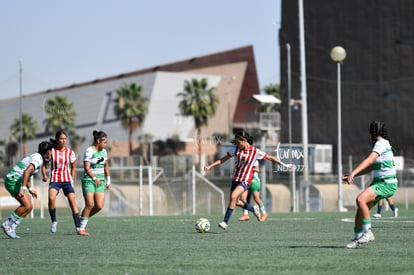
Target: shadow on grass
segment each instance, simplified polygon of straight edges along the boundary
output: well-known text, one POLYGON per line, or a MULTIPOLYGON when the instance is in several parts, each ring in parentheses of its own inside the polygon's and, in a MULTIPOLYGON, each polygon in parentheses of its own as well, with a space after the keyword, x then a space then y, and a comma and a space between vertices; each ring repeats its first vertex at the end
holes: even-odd
POLYGON ((296 246, 286 246, 289 248, 294 249, 307 248, 328 249, 345 249, 345 246, 315 246, 307 245, 309 246, 305 245, 300 245, 296 246))

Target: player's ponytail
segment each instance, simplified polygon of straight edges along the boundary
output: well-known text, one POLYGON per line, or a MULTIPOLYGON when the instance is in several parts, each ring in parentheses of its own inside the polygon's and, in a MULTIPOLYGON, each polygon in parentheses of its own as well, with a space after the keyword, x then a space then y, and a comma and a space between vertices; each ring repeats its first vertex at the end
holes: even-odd
POLYGON ((377 138, 379 136, 389 141, 389 139, 387 131, 385 127, 385 124, 381 121, 375 121, 371 122, 369 131, 371 136, 372 145, 376 144, 377 138))
MULTIPOLYGON (((243 131, 239 131, 235 134, 235 138, 239 137, 238 136, 243 138, 247 140, 246 141, 251 145, 253 144, 253 136, 252 136, 248 133, 246 131, 242 130, 243 131)), ((235 144, 235 141, 232 141, 233 144, 235 144)))
POLYGON ((38 152, 42 157, 44 162, 48 161, 47 160, 45 157, 46 152, 52 149, 53 148, 53 144, 47 141, 42 141, 38 146, 38 152))
POLYGON ((98 131, 94 130, 93 132, 93 136, 94 144, 97 144, 98 142, 99 141, 103 141, 101 140, 107 139, 107 135, 106 133, 102 131, 98 131))

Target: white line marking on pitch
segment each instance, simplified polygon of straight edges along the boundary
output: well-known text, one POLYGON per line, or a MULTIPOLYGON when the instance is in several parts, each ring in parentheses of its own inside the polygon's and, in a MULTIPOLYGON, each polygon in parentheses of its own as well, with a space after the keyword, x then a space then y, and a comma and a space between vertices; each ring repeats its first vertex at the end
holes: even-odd
MULTIPOLYGON (((412 220, 404 220, 392 218, 388 219, 372 219, 370 220, 375 222, 375 223, 379 222, 380 223, 414 223, 414 221, 412 220)), ((344 218, 340 220, 343 222, 352 222, 352 223, 356 220, 353 218, 344 218)))

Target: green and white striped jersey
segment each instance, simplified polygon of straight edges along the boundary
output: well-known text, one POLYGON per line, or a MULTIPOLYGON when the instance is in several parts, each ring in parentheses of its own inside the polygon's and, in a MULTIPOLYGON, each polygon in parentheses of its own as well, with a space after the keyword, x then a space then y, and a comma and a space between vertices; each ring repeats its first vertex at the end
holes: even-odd
POLYGON ((24 158, 15 165, 9 172, 6 176, 6 177, 11 178, 20 178, 23 176, 24 172, 29 165, 33 163, 35 170, 30 174, 31 176, 35 174, 39 171, 43 164, 43 159, 40 153, 35 153, 33 154, 28 156, 24 158))
MULTIPOLYGON (((100 150, 102 151, 97 151, 92 147, 94 146, 89 146, 86 150, 84 154, 84 161, 89 162, 90 164, 90 169, 93 174, 98 178, 103 180, 105 176, 104 172, 104 168, 105 164, 108 159, 107 155, 107 151, 104 149, 100 150)), ((89 178, 88 174, 85 171, 83 177, 85 178, 89 178)))
POLYGON ((396 176, 396 170, 395 166, 394 157, 389 141, 381 137, 375 144, 372 150, 380 155, 378 157, 375 161, 372 166, 373 170, 374 181, 382 179, 388 183, 392 183, 397 181, 396 176))

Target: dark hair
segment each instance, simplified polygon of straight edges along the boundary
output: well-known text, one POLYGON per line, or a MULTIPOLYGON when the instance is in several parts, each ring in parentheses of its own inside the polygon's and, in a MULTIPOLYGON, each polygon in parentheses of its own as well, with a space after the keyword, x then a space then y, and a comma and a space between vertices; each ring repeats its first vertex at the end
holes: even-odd
POLYGON ((52 143, 53 147, 56 148, 58 143, 57 141, 60 137, 62 134, 66 136, 67 138, 67 133, 63 130, 58 130, 55 135, 55 139, 50 139, 50 143, 52 143))
POLYGON ((38 153, 41 154, 42 157, 45 162, 45 153, 53 148, 53 144, 52 143, 47 141, 45 141, 41 142, 38 146, 38 153))
POLYGON ((385 127, 385 124, 381 121, 372 121, 370 125, 369 131, 371 136, 372 145, 374 145, 378 136, 380 136, 389 141, 389 139, 387 131, 385 127))
MULTIPOLYGON (((242 130, 243 131, 239 131, 235 134, 235 138, 239 137, 237 136, 245 138, 250 145, 254 144, 253 143, 253 136, 252 136, 248 133, 246 131, 242 130)), ((235 140, 233 140, 232 143, 235 144, 236 144, 235 140)))
POLYGON ((102 131, 98 131, 94 130, 93 133, 94 143, 98 142, 98 140, 102 140, 101 141, 107 138, 107 134, 106 133, 102 131))
POLYGON ((58 130, 55 135, 55 139, 58 140, 63 133, 66 137, 68 136, 66 132, 63 130, 58 130))
POLYGON ((55 148, 57 147, 57 140, 53 139, 50 139, 49 143, 51 143, 54 149, 55 148))

